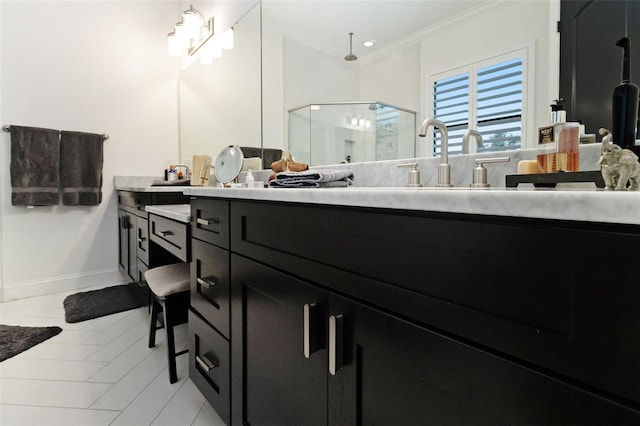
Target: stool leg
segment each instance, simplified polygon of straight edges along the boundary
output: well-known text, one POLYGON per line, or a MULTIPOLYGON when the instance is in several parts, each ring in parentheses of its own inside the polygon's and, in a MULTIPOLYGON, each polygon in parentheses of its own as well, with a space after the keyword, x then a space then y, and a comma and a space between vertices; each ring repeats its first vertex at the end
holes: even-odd
POLYGON ((177 381, 176 356, 175 351, 174 330, 173 329, 174 325, 172 316, 173 314, 173 309, 171 297, 167 297, 165 300, 164 312, 164 317, 166 336, 167 345, 168 365, 170 381, 171 385, 177 381))
POLYGON ((160 307, 159 303, 155 300, 154 296, 151 305, 151 315, 149 332, 149 336, 148 347, 151 348, 155 346, 155 341, 157 326, 157 320, 160 307))

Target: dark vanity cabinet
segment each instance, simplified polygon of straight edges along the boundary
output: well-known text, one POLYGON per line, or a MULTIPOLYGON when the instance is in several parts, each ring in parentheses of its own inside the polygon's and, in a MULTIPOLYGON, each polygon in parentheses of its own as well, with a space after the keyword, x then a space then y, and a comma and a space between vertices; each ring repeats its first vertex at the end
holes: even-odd
POLYGON ((189 325, 189 376, 218 414, 227 424, 231 424, 231 359, 230 336, 230 289, 231 285, 229 241, 229 202, 222 200, 195 200, 191 200, 191 228, 192 232, 191 247, 192 256, 189 325))
MULTIPOLYGON (((118 191, 119 266, 129 277, 133 283, 137 283, 140 288, 144 287, 144 272, 151 267, 172 262, 171 255, 164 250, 160 249, 150 242, 149 229, 149 215, 145 210, 145 205, 172 204, 189 203, 189 198, 181 193, 175 192, 146 192, 118 191)), ((146 291, 142 290, 140 295, 146 303, 146 291)))
POLYGON ((347 424, 617 424, 640 424, 640 328, 640 270, 627 260, 640 258, 640 230, 638 226, 283 203, 233 200, 195 199, 196 205, 228 208, 228 214, 214 226, 220 232, 228 220, 228 246, 193 240, 194 257, 204 260, 192 266, 192 286, 210 280, 223 283, 221 293, 203 297, 209 303, 191 307, 197 323, 193 343, 207 361, 193 359, 191 375, 202 378, 212 400, 224 407, 220 417, 234 424, 347 424), (628 257, 612 256, 603 268, 602 252, 614 246, 628 257))

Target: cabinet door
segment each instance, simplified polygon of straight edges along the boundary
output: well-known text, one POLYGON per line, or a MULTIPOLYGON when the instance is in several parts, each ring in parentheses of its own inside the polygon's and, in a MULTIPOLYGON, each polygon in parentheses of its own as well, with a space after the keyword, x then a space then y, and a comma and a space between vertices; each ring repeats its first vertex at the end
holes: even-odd
MULTIPOLYGON (((450 424, 530 424, 639 424, 638 412, 517 364, 371 308, 331 295, 329 300, 331 317, 340 319, 335 342, 329 342, 329 357, 339 361, 335 375, 329 375, 329 424, 368 425, 410 424, 415 425, 450 424), (341 353, 333 354, 333 348, 337 348, 341 353)), ((330 341, 334 334, 330 331, 330 341)))
POLYGON ((128 273, 128 250, 129 246, 128 237, 128 231, 126 225, 127 218, 128 213, 122 209, 118 209, 118 219, 119 241, 119 268, 128 273))
POLYGON ((148 224, 148 220, 144 218, 140 217, 136 217, 136 250, 137 258, 142 261, 145 265, 149 266, 149 243, 148 224))
POLYGON ((132 214, 128 214, 127 220, 128 242, 129 243, 128 250, 128 274, 131 279, 136 283, 138 279, 137 252, 137 247, 138 243, 137 236, 137 216, 132 214))
POLYGON ((232 306, 233 396, 233 424, 296 425, 327 425, 327 362, 326 339, 326 293, 290 276, 236 255, 232 255, 232 306))
POLYGON ((137 228, 136 221, 136 216, 124 210, 119 209, 119 260, 120 268, 127 273, 131 280, 137 281, 137 257, 136 252, 137 245, 136 232, 137 228))

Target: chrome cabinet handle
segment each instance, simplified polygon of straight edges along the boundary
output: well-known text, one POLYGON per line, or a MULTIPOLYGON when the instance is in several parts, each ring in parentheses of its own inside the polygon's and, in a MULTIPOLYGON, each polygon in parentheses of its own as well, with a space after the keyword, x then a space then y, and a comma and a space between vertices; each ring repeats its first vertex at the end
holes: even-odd
POLYGON ((161 231, 158 233, 164 237, 170 235, 174 235, 172 231, 161 231))
POLYGON ((206 279, 198 277, 196 280, 198 284, 208 289, 212 287, 217 285, 217 283, 211 280, 206 279))
POLYGON ((344 367, 343 352, 343 314, 331 315, 329 318, 329 373, 336 376, 336 372, 344 367))
POLYGON ((200 356, 201 355, 196 355, 196 361, 201 368, 202 369, 207 372, 209 372, 218 366, 204 355, 200 356))
POLYGON ((197 218, 195 223, 206 226, 212 224, 210 223, 214 223, 215 224, 221 222, 217 219, 213 219, 197 218))
POLYGON ((316 351, 317 347, 315 343, 316 339, 316 324, 315 317, 317 304, 315 302, 310 304, 304 304, 303 311, 303 353, 305 358, 309 358, 312 353, 316 351))
POLYGON ((142 243, 147 239, 143 237, 139 237, 138 240, 139 243, 142 243))

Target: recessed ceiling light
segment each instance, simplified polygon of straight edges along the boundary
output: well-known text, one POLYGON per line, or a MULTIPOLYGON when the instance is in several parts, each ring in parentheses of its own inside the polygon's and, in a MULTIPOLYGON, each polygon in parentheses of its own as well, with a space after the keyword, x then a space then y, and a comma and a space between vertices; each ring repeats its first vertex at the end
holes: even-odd
POLYGON ((365 47, 371 47, 375 45, 375 40, 367 40, 362 43, 362 45, 365 47))

